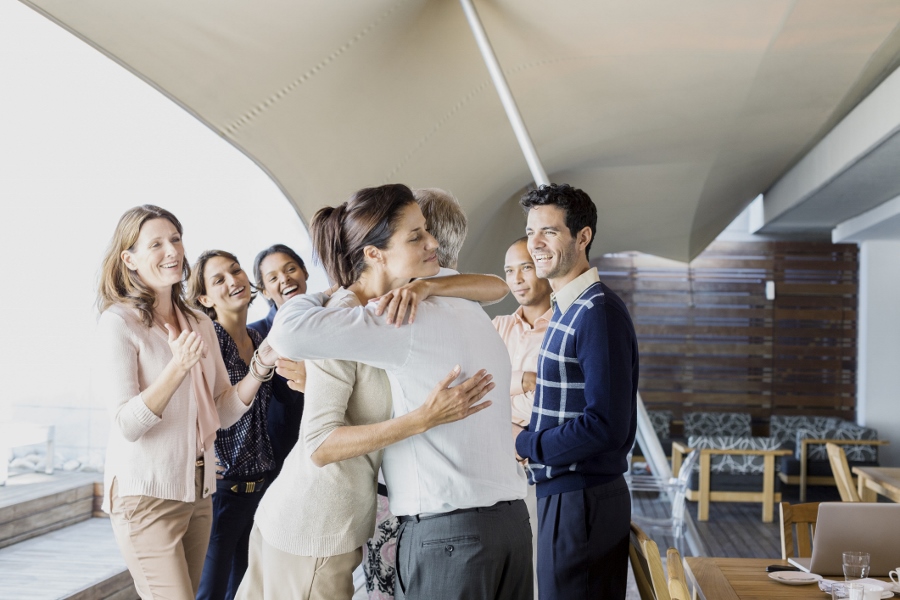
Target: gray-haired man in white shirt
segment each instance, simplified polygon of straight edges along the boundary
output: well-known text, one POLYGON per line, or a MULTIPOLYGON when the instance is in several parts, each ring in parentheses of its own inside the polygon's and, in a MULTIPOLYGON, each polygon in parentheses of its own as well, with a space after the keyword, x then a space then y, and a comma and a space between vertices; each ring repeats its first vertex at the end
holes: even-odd
MULTIPOLYGON (((460 600, 533 598, 531 529, 525 503, 526 479, 514 456, 510 426, 511 412, 508 393, 511 368, 506 348, 481 307, 472 301, 446 297, 431 297, 419 304, 414 324, 397 327, 376 316, 373 307, 350 309, 323 307, 324 294, 294 297, 280 309, 268 341, 280 355, 296 360, 337 358, 365 363, 386 370, 391 382, 395 417, 405 414, 422 405, 436 382, 458 363, 461 367, 460 381, 483 368, 494 375, 495 389, 492 406, 469 418, 435 428, 386 448, 382 467, 389 492, 391 511, 401 519, 395 597, 399 599, 460 600)), ((465 217, 454 198, 439 190, 416 190, 431 233, 439 240, 441 265, 454 264, 465 233, 465 217)))

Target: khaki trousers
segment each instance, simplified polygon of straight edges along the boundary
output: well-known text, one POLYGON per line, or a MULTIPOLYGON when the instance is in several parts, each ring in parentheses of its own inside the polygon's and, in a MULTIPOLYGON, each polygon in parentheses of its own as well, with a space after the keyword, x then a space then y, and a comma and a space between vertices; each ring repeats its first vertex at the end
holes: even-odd
POLYGON ((351 600, 354 593, 352 573, 362 560, 362 547, 344 554, 328 557, 312 557, 293 555, 274 548, 263 539, 258 528, 255 524, 250 534, 249 549, 249 565, 234 600, 351 600))
POLYGON ((208 545, 212 523, 212 497, 202 498, 203 484, 203 467, 197 467, 195 477, 196 502, 191 503, 160 499, 147 496, 117 496, 117 482, 113 482, 111 493, 111 521, 117 542, 142 600, 194 600, 197 591, 208 545))

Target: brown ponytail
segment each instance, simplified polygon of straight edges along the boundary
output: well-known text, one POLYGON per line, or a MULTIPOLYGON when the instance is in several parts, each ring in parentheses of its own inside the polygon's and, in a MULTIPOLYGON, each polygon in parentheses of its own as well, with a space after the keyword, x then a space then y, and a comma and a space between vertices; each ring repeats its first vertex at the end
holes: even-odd
POLYGON ((388 245, 404 207, 417 201, 407 186, 400 184, 390 184, 374 188, 365 188, 356 192, 348 201, 336 207, 325 207, 317 212, 310 224, 313 246, 330 279, 341 286, 346 287, 356 282, 365 270, 364 249, 368 245, 384 250, 388 245))

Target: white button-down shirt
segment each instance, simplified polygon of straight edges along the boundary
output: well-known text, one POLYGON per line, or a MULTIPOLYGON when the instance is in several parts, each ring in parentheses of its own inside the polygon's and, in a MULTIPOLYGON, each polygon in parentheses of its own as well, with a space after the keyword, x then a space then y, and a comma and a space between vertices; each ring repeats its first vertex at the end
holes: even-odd
POLYGON ((418 306, 415 324, 397 327, 374 315, 374 306, 351 308, 323 308, 324 294, 296 296, 280 307, 268 340, 279 355, 295 360, 337 358, 365 363, 385 370, 391 379, 394 416, 401 416, 421 406, 434 386, 459 363, 462 372, 455 383, 461 382, 483 368, 493 375, 496 388, 486 397, 494 402, 489 408, 463 420, 443 425, 390 446, 385 451, 382 467, 389 493, 391 511, 397 515, 449 512, 456 509, 489 506, 498 502, 525 498, 527 485, 523 469, 516 463, 510 425, 511 415, 509 396, 511 367, 507 349, 479 304, 458 298, 431 297, 418 306))

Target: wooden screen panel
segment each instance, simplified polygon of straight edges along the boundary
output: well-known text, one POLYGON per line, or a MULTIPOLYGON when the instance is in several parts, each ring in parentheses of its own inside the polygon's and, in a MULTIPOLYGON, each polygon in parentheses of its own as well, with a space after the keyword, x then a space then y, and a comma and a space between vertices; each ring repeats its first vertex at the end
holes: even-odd
POLYGON ((716 241, 689 265, 638 253, 610 254, 592 262, 599 268, 602 280, 622 297, 630 309, 638 336, 641 359, 640 391, 649 408, 671 408, 679 418, 683 412, 700 410, 749 412, 757 422, 767 421, 772 414, 816 414, 855 418, 856 336, 858 259, 856 246, 813 242, 736 242, 716 241), (766 281, 775 281, 776 296, 774 302, 765 298, 766 281))

